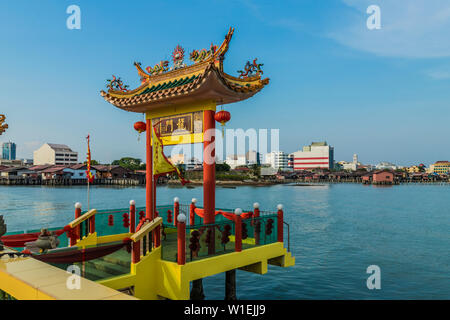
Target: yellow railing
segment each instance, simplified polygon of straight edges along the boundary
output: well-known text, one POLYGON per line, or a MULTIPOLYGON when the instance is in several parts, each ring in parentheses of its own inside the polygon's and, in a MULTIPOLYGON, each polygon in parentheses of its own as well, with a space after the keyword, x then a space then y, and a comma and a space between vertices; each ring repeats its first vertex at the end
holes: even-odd
POLYGON ((135 242, 139 241, 158 226, 162 224, 163 220, 161 217, 158 217, 153 220, 143 225, 140 230, 133 234, 130 238, 133 242, 135 242))
POLYGON ((84 221, 87 220, 93 216, 97 213, 97 211, 96 209, 92 209, 90 210, 74 220, 68 224, 71 228, 73 228, 79 225, 84 221))

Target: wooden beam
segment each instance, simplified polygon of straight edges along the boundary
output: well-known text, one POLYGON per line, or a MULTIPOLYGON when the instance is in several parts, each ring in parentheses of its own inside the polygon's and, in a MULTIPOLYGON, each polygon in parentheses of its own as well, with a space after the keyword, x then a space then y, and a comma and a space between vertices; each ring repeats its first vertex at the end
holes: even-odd
POLYGON ((70 227, 73 228, 77 226, 83 222, 84 221, 95 215, 97 212, 97 210, 96 209, 92 209, 90 210, 74 220, 70 223, 69 224, 70 227))

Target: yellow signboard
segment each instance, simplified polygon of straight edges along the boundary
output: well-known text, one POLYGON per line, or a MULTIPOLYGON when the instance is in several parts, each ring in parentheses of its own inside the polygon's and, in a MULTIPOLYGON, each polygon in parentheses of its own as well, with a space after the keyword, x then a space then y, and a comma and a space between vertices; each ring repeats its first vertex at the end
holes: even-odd
POLYGON ((161 139, 164 145, 171 145, 203 142, 203 111, 198 111, 173 115, 165 117, 152 118, 152 123, 161 139))

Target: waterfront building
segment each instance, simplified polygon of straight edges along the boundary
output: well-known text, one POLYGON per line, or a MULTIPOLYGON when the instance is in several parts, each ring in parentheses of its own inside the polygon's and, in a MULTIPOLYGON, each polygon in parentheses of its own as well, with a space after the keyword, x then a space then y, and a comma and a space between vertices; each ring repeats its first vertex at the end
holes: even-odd
POLYGON ((358 161, 358 157, 357 154, 354 154, 353 156, 353 160, 352 162, 342 161, 338 162, 339 168, 343 170, 352 171, 356 171, 359 167, 361 165, 358 161))
POLYGON ((284 171, 289 169, 288 162, 289 164, 289 155, 282 151, 273 151, 265 155, 266 156, 265 163, 270 165, 271 167, 275 169, 284 171))
POLYGON ((232 154, 234 155, 228 155, 226 158, 225 163, 229 165, 231 169, 234 169, 239 166, 246 166, 248 163, 246 156, 247 155, 236 155, 232 154))
POLYGON ((11 167, 1 170, 0 175, 1 177, 6 178, 21 178, 28 177, 34 173, 34 172, 25 167, 11 167))
POLYGON ((16 144, 12 142, 4 142, 2 146, 2 159, 9 160, 16 160, 16 144))
POLYGON ((23 162, 20 160, 14 160, 0 159, 0 165, 9 166, 19 167, 23 166, 23 162))
POLYGON ((304 146, 302 150, 293 153, 291 157, 292 168, 296 171, 299 170, 304 170, 320 168, 329 169, 333 169, 334 161, 334 147, 328 145, 327 142, 313 142, 308 146, 304 146))
POLYGON ((256 151, 252 150, 251 150, 247 152, 245 156, 248 165, 255 165, 253 164, 259 165, 261 164, 260 157, 260 153, 256 151))
POLYGON ((33 164, 36 165, 50 164, 57 165, 64 165, 68 166, 78 164, 78 153, 73 151, 67 145, 61 144, 54 144, 46 143, 37 150, 33 152, 33 164))
POLYGON ((189 170, 200 169, 203 167, 203 162, 198 159, 194 157, 191 157, 185 161, 185 170, 189 170))
POLYGON ((441 175, 448 175, 450 172, 450 162, 448 161, 437 161, 436 163, 432 165, 432 172, 441 175))
POLYGON ((93 165, 90 167, 96 171, 96 178, 101 179, 113 179, 128 178, 130 177, 132 172, 130 169, 124 168, 119 165, 93 165))

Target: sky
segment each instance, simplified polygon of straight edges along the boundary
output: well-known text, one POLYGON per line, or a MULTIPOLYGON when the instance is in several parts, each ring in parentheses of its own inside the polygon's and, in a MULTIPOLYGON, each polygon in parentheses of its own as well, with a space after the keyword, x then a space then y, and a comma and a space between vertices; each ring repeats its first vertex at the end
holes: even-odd
POLYGON ((66 144, 79 153, 79 159, 84 158, 87 133, 91 138, 92 158, 105 163, 127 156, 145 159, 145 138, 139 138, 132 124, 143 119, 142 114, 126 112, 104 101, 99 92, 106 89, 106 82, 113 74, 121 77, 132 88, 139 86, 139 78, 133 65, 134 61, 142 62, 143 66, 152 66, 162 60, 169 60, 174 47, 179 43, 188 52, 221 43, 230 26, 236 27, 224 65, 225 72, 234 75, 250 60, 257 57, 271 83, 249 100, 224 106, 232 115, 227 128, 280 129, 280 149, 290 154, 313 141, 326 141, 335 148, 335 160, 350 160, 356 152, 361 162, 374 164, 387 160, 399 165, 430 164, 438 160, 450 160, 449 135, 450 107, 450 2, 446 0, 300 0, 267 1, 259 0, 160 1, 74 1, 57 0, 27 1, 0 0, 0 114, 5 114, 10 128, 0 137, 0 142, 11 141, 17 143, 17 158, 32 158, 32 152, 46 142, 66 144), (69 5, 78 5, 81 10, 81 30, 69 30, 65 24, 69 16, 66 12, 69 5), (379 5, 381 14, 381 29, 368 30, 366 23, 368 17, 367 6, 379 5))

